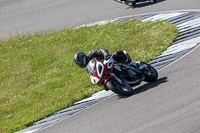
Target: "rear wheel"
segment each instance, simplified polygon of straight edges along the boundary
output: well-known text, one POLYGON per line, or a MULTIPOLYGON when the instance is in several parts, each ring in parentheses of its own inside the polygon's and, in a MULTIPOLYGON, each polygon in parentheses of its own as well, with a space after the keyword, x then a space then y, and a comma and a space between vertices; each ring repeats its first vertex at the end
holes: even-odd
POLYGON ((117 82, 116 80, 112 79, 110 79, 105 85, 105 86, 115 93, 120 94, 118 95, 129 96, 133 94, 133 90, 129 84, 125 82, 124 81, 122 85, 117 82))
POLYGON ((135 7, 136 3, 137 2, 133 2, 132 5, 132 7, 135 7))
POLYGON ((150 65, 148 64, 146 65, 148 66, 144 73, 145 78, 144 81, 148 82, 152 82, 156 81, 158 77, 158 73, 156 69, 150 65))

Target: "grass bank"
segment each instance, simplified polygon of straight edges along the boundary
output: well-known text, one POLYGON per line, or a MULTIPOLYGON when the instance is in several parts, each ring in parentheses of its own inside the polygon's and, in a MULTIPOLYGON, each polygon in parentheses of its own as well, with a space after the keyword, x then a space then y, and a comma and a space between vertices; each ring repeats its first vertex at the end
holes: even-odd
POLYGON ((66 29, 59 32, 51 33, 45 33, 22 36, 17 36, 5 41, 0 41, 0 121, 0 132, 13 132, 25 128, 35 122, 52 114, 57 111, 67 107, 80 100, 90 96, 94 93, 103 89, 90 83, 89 75, 82 69, 75 65, 73 58, 75 52, 82 51, 86 53, 93 49, 107 48, 111 54, 112 53, 118 50, 124 50, 128 51, 132 59, 139 60, 147 62, 151 60, 156 56, 160 55, 162 51, 166 50, 171 43, 177 36, 178 32, 175 26, 165 21, 155 22, 147 22, 143 23, 137 20, 118 23, 111 23, 101 26, 84 27, 77 29, 66 29))

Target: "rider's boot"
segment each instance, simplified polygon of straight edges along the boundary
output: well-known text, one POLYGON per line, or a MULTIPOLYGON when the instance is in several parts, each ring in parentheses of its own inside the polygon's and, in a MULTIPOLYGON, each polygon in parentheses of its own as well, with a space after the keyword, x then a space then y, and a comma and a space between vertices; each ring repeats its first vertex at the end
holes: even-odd
POLYGON ((138 68, 139 68, 139 62, 136 62, 131 59, 129 55, 127 55, 127 58, 125 62, 130 64, 130 65, 135 67, 138 68))
POLYGON ((124 51, 124 55, 126 55, 125 63, 127 63, 131 65, 132 66, 137 67, 135 68, 139 69, 141 63, 139 62, 141 61, 133 61, 130 57, 130 56, 127 51, 124 50, 123 53, 124 51))

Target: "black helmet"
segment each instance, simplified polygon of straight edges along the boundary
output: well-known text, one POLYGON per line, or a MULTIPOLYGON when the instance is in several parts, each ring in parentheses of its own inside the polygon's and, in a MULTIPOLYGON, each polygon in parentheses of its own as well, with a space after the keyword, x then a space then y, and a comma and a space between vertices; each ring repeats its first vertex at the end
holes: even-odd
POLYGON ((74 60, 76 64, 80 66, 81 68, 85 68, 87 65, 87 60, 88 60, 86 55, 82 52, 77 52, 74 56, 74 60))

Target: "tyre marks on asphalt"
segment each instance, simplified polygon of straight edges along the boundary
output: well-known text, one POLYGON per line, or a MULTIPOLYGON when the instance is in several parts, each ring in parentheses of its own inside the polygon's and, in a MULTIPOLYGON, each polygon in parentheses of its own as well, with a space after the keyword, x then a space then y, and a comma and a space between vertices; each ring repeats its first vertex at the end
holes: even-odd
MULTIPOLYGON (((133 16, 128 16, 115 19, 108 21, 100 21, 95 23, 87 24, 79 26, 80 27, 87 26, 91 26, 97 24, 101 25, 110 22, 117 22, 126 21, 132 19, 136 17, 145 22, 146 21, 153 21, 166 20, 176 25, 179 31, 179 35, 177 39, 173 42, 171 46, 159 56, 150 62, 148 62, 158 70, 164 67, 178 59, 180 57, 188 52, 195 47, 200 43, 200 13, 198 12, 176 11, 172 11, 174 12, 154 13, 145 15, 133 16)), ((110 91, 102 91, 95 94, 91 97, 78 102, 73 106, 60 111, 55 113, 51 116, 47 118, 34 123, 32 126, 18 132, 16 133, 30 133, 34 132, 51 125, 68 117, 84 109, 89 107, 102 100, 114 94, 110 91)))

